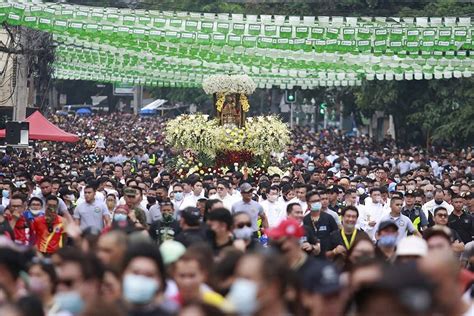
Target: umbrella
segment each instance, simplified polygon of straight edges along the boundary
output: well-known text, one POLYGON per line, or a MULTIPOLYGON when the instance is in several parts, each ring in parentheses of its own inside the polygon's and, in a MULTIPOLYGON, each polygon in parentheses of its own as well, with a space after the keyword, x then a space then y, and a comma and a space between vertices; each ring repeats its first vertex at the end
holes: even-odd
POLYGON ((76 111, 77 116, 78 115, 91 115, 92 113, 92 111, 88 108, 81 108, 76 111))

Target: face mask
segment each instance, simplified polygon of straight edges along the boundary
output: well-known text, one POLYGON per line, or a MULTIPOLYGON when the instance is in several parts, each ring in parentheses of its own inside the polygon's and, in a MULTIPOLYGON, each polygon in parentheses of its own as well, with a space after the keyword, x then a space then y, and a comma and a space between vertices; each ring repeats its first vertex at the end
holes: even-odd
POLYGON ((30 208, 30 212, 34 215, 37 215, 41 213, 41 210, 31 210, 30 208))
POLYGON ((78 172, 76 171, 71 171, 71 175, 74 177, 78 177, 78 172))
POLYGON ((183 193, 181 192, 176 192, 174 196, 176 201, 181 201, 183 198, 183 193))
POLYGON ((313 172, 315 170, 315 166, 311 165, 310 166, 309 165, 307 169, 309 172, 313 172))
POLYGON ((65 293, 60 293, 56 294, 55 299, 56 304, 58 304, 60 310, 69 312, 74 315, 78 315, 82 310, 84 305, 84 300, 83 302, 82 298, 79 293, 75 292, 63 292, 65 293))
POLYGON ((113 216, 114 221, 120 222, 128 220, 127 219, 127 215, 121 213, 118 213, 114 214, 114 218, 113 216))
POLYGON ((15 185, 18 189, 22 184, 25 184, 25 181, 17 181, 16 180, 15 185))
POLYGON ((397 241, 397 237, 394 235, 383 235, 378 241, 378 245, 382 247, 392 247, 396 246, 397 241))
POLYGON ((163 214, 163 221, 168 223, 172 221, 173 221, 173 215, 169 214, 163 214))
POLYGON ((319 212, 321 210, 322 206, 321 202, 314 202, 316 203, 312 203, 311 206, 311 211, 314 212, 319 212))
POLYGON ((434 194, 433 192, 426 192, 425 195, 425 197, 429 200, 433 198, 434 194))
POLYGON ((141 275, 129 274, 124 277, 123 286, 123 295, 126 300, 134 304, 144 304, 148 303, 153 300, 159 288, 159 283, 155 279, 143 276, 141 275))
POLYGON ((441 205, 443 202, 443 200, 435 200, 435 202, 437 205, 441 205))
POLYGON ((251 227, 245 226, 244 227, 236 229, 233 231, 235 239, 251 240, 253 234, 253 230, 251 227))
POLYGON ((275 202, 278 198, 278 196, 276 195, 268 195, 267 198, 270 202, 275 202))
POLYGON ((147 199, 148 204, 154 205, 156 202, 156 198, 154 197, 148 196, 147 199))
POLYGON ((236 309, 236 314, 241 315, 253 315, 257 311, 258 307, 257 295, 258 293, 258 285, 253 281, 248 280, 239 278, 234 281, 226 298, 236 309))
POLYGON ((162 184, 167 187, 169 187, 170 183, 169 181, 162 181, 162 184))
POLYGON ((394 178, 394 180, 396 183, 400 183, 401 179, 399 178, 394 178))
POLYGON ((9 198, 9 191, 7 190, 3 190, 2 193, 2 197, 5 198, 9 198))

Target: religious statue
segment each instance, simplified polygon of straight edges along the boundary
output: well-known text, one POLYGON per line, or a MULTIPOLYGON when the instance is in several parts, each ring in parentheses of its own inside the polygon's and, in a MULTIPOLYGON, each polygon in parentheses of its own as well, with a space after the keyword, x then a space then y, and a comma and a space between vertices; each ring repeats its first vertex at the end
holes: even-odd
POLYGON ((219 121, 222 126, 236 127, 241 128, 244 124, 244 112, 241 105, 240 98, 238 94, 228 94, 224 95, 220 95, 216 102, 217 113, 219 117, 219 121))

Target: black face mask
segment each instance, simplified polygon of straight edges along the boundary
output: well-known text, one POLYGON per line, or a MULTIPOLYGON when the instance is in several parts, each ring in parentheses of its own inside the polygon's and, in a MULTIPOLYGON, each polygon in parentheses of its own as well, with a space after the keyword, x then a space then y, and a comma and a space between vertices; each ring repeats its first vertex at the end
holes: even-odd
POLYGON ((147 198, 148 204, 153 205, 155 204, 157 199, 155 197, 147 196, 147 198))
POLYGON ((435 202, 437 205, 441 205, 443 202, 443 200, 435 200, 435 202))
POLYGON ((162 184, 167 187, 169 187, 170 183, 169 181, 162 181, 162 184))
POLYGON ((163 201, 163 198, 159 196, 157 196, 156 199, 157 202, 160 203, 163 201))

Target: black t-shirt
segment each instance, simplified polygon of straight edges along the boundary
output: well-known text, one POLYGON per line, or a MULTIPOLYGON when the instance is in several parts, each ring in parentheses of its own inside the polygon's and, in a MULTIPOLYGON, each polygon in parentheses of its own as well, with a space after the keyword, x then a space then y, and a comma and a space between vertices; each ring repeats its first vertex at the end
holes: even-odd
MULTIPOLYGON (((348 250, 342 238, 341 231, 342 230, 338 230, 331 233, 330 237, 330 241, 329 248, 326 250, 329 251, 335 249, 338 245, 342 245, 343 246, 348 250)), ((354 242, 355 242, 360 239, 365 239, 370 240, 370 238, 365 232, 361 230, 357 230, 356 237, 355 235, 354 242)), ((348 235, 346 234, 347 241, 350 243, 352 236, 352 234, 348 235)))
POLYGON ((212 239, 211 242, 212 249, 215 256, 218 256, 221 250, 225 248, 233 245, 233 239, 231 238, 229 238, 228 242, 224 244, 220 245, 217 245, 216 241, 215 243, 215 239, 212 239))
MULTIPOLYGON (((300 244, 307 242, 312 245, 316 245, 318 243, 318 239, 314 231, 315 230, 310 227, 311 226, 303 225, 303 227, 305 231, 305 236, 301 237, 300 240, 300 244)), ((312 253, 312 251, 307 251, 307 255, 308 254, 312 253)))
POLYGON ((201 242, 205 242, 208 243, 208 237, 207 230, 203 229, 200 225, 199 227, 193 228, 189 228, 180 232, 176 237, 175 240, 182 243, 185 247, 188 247, 193 244, 201 242))
POLYGON ((449 215, 448 220, 448 227, 449 227, 457 232, 461 240, 465 244, 473 240, 474 232, 474 221, 473 216, 464 212, 459 216, 455 215, 454 212, 449 215))
POLYGON ((315 234, 315 236, 319 239, 321 248, 321 254, 317 257, 324 257, 325 253, 330 246, 330 234, 334 231, 338 231, 339 229, 333 217, 327 213, 321 212, 318 221, 314 222, 313 221, 310 214, 306 215, 303 220, 303 224, 311 228, 315 234))
POLYGON ((175 239, 178 234, 179 234, 181 230, 178 221, 174 220, 168 223, 163 222, 161 219, 152 223, 149 228, 149 233, 151 238, 155 241, 161 244, 163 242, 167 240, 171 240, 175 239))

